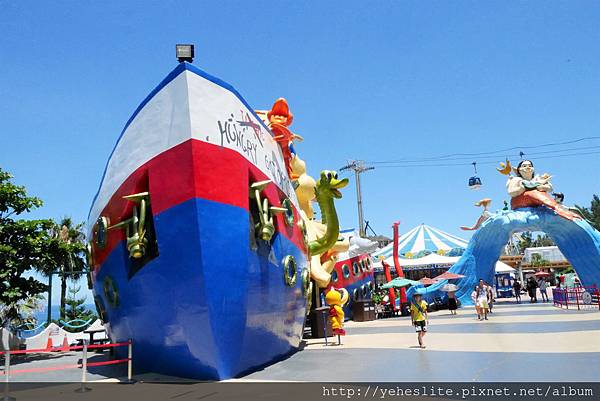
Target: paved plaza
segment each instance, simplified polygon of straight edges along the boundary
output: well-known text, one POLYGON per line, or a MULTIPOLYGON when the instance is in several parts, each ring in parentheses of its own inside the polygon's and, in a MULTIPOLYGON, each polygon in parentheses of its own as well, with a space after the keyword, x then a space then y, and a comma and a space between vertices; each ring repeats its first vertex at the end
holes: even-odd
MULTIPOLYGON (((347 333, 341 346, 332 346, 332 337, 326 347, 323 339, 309 339, 305 341, 303 350, 278 363, 232 381, 407 381, 415 382, 438 381, 482 382, 493 381, 599 381, 598 368, 600 361, 600 312, 596 310, 580 311, 555 308, 552 303, 518 304, 509 301, 498 302, 488 321, 477 321, 474 308, 461 308, 455 317, 447 311, 431 312, 429 332, 425 339, 427 349, 418 349, 416 335, 408 317, 399 317, 366 322, 346 322, 347 333)), ((57 355, 32 357, 15 361, 14 369, 27 369, 80 363, 81 353, 72 352, 61 356, 57 355)), ((81 369, 70 370, 28 373, 12 376, 12 381, 81 381, 81 369)), ((88 381, 117 381, 126 378, 126 365, 90 367, 88 381)), ((181 380, 150 373, 135 375, 138 381, 170 381, 181 380)), ((91 363, 106 359, 109 355, 91 353, 91 363)))
POLYGON ((455 317, 444 311, 431 313, 429 331, 425 337, 426 349, 419 349, 415 332, 408 317, 385 319, 368 322, 346 322, 347 335, 343 339, 343 346, 324 346, 323 339, 308 340, 304 350, 281 362, 249 375, 240 380, 357 381, 463 381, 599 381, 600 359, 600 314, 598 310, 582 311, 558 309, 550 303, 528 303, 498 302, 488 321, 477 321, 474 308, 461 308, 455 317))

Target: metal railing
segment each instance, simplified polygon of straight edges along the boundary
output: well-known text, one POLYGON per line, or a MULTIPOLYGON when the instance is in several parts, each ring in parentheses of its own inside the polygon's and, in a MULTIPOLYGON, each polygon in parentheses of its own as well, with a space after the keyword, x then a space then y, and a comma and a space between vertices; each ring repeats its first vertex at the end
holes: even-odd
POLYGON ((1 373, 5 376, 4 385, 4 395, 1 401, 13 401, 16 399, 9 395, 10 376, 27 373, 37 373, 60 370, 82 368, 81 387, 75 390, 77 392, 86 392, 92 390, 84 386, 87 382, 87 371, 88 367, 110 365, 128 363, 127 374, 127 381, 124 383, 133 383, 132 376, 132 339, 127 341, 117 343, 95 344, 90 345, 87 340, 84 340, 82 345, 71 346, 65 345, 57 347, 49 347, 41 349, 0 351, 0 354, 4 355, 5 361, 5 370, 1 373), (82 350, 82 362, 74 364, 15 370, 11 368, 11 355, 38 353, 48 353, 77 351, 82 350), (88 349, 102 349, 122 346, 128 346, 128 357, 126 358, 96 362, 88 362, 88 349))
POLYGON ((584 286, 560 288, 555 288, 552 290, 553 302, 555 306, 567 309, 571 308, 572 309, 576 308, 577 310, 588 309, 596 309, 600 310, 600 292, 595 284, 592 286, 584 286))

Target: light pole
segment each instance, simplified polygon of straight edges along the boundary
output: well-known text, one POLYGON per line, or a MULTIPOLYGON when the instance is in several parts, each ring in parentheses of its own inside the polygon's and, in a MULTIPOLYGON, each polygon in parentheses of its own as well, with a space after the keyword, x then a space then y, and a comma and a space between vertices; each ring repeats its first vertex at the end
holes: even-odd
POLYGON ((354 161, 350 161, 347 165, 341 168, 340 171, 349 170, 354 170, 355 175, 357 198, 358 211, 359 233, 359 237, 366 237, 366 233, 364 223, 362 203, 361 185, 360 178, 360 174, 366 171, 375 169, 372 167, 366 167, 363 160, 355 160, 354 161))

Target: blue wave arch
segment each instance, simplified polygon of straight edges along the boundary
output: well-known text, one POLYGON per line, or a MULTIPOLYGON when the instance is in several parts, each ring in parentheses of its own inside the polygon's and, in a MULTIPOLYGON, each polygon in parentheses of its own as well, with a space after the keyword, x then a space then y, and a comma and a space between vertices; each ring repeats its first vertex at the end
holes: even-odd
MULTIPOLYGON (((544 207, 522 209, 496 212, 476 231, 463 255, 459 260, 449 271, 453 273, 465 275, 466 277, 456 281, 459 288, 456 295, 463 305, 472 305, 470 295, 481 277, 488 283, 493 283, 494 268, 503 248, 513 233, 525 231, 542 231, 552 238, 563 254, 569 261, 577 273, 583 285, 588 286, 600 284, 600 233, 584 220, 570 221, 559 216, 554 212, 544 207)), ((423 294, 424 298, 431 302, 434 297, 443 297, 447 295, 439 290, 448 281, 443 281, 425 288, 411 288, 407 293, 410 297, 416 292, 423 294)))

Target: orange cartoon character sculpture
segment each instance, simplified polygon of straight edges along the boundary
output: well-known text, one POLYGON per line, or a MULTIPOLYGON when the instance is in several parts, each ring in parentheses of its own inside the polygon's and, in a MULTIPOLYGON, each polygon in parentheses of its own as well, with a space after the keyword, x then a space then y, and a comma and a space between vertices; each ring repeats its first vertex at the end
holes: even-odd
POLYGON ((290 111, 287 102, 284 98, 277 99, 272 108, 267 114, 268 123, 274 135, 274 138, 278 143, 282 151, 288 174, 292 180, 296 178, 292 172, 292 153, 295 153, 293 149, 293 140, 303 141, 302 137, 291 132, 288 127, 292 124, 293 119, 293 115, 290 111))
POLYGON ((347 302, 350 296, 345 288, 337 289, 332 287, 327 293, 325 297, 327 303, 330 307, 329 312, 329 316, 332 324, 333 334, 338 336, 338 343, 341 343, 340 336, 345 335, 345 330, 343 329, 344 315, 343 307, 347 302))

